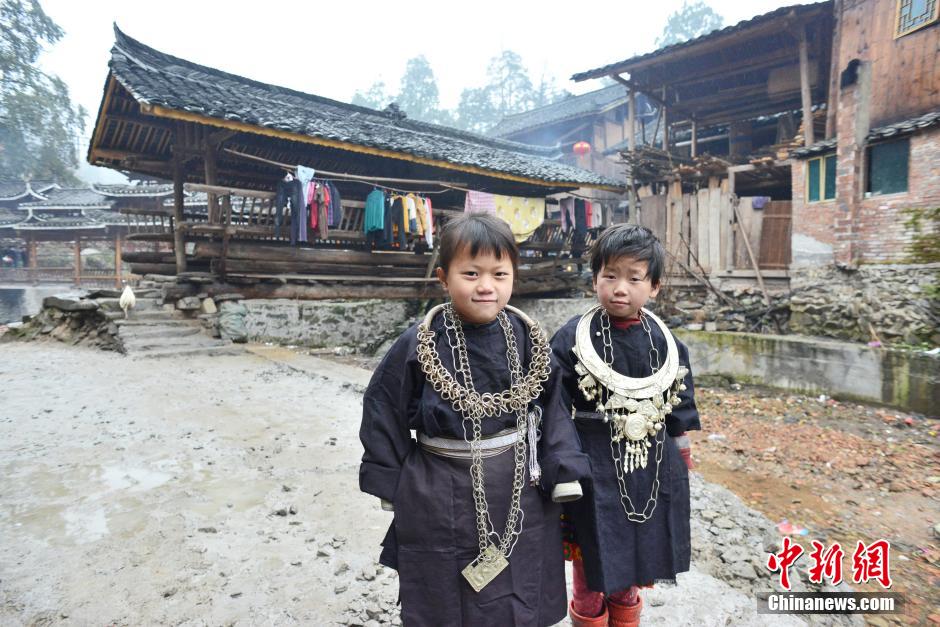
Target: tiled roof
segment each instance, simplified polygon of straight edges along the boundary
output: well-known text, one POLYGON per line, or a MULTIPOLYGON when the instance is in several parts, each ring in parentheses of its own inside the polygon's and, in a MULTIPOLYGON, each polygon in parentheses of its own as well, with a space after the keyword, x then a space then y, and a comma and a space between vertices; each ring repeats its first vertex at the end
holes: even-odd
POLYGON ((156 197, 171 196, 173 193, 173 184, 168 184, 93 184, 92 189, 100 194, 104 196, 113 198, 140 197, 156 197))
POLYGON ((618 84, 584 94, 567 98, 558 102, 527 111, 505 117, 488 133, 493 137, 505 137, 520 131, 590 114, 595 114, 605 110, 614 105, 627 102, 626 88, 618 84))
POLYGON ((256 81, 190 62, 155 50, 125 35, 115 26, 116 40, 109 65, 113 75, 137 102, 224 121, 229 121, 401 154, 413 157, 560 184, 607 186, 620 187, 619 183, 592 172, 551 160, 551 150, 486 137, 451 128, 404 118, 256 81))
MULTIPOLYGON (((940 109, 920 116, 870 130, 866 137, 866 141, 870 142, 913 133, 926 128, 940 124, 940 109)), ((791 156, 797 158, 805 158, 835 150, 837 146, 837 138, 832 138, 812 144, 813 145, 796 149, 791 152, 791 156)))
POLYGON ((103 208, 110 208, 113 201, 107 198, 93 189, 85 187, 86 188, 65 188, 51 190, 46 196, 46 200, 19 204, 19 209, 49 210, 56 209, 67 209, 88 207, 103 208))
POLYGON ((664 47, 654 51, 573 75, 571 79, 575 81, 581 81, 606 76, 612 73, 628 71, 630 65, 685 48, 692 47, 703 42, 723 37, 739 31, 745 30, 785 16, 792 12, 797 15, 815 10, 826 5, 831 5, 831 0, 826 1, 812 4, 784 6, 772 11, 721 29, 716 30, 693 39, 664 47))
POLYGON ((99 222, 92 218, 84 215, 70 216, 40 216, 34 215, 29 218, 12 226, 16 230, 66 229, 105 229, 107 225, 99 222))
POLYGON ((0 183, 0 200, 16 200, 27 197, 31 195, 38 197, 43 196, 45 192, 58 186, 52 181, 18 181, 2 180, 0 183))

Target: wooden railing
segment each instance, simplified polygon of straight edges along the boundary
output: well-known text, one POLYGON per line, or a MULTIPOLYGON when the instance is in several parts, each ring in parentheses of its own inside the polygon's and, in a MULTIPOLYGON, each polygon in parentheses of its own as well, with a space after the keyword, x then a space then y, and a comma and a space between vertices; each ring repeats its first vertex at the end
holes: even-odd
POLYGON ((38 267, 36 268, 0 268, 0 283, 29 284, 63 284, 87 286, 106 286, 119 284, 122 278, 116 274, 114 269, 93 270, 83 269, 80 275, 76 276, 75 269, 70 267, 38 267))

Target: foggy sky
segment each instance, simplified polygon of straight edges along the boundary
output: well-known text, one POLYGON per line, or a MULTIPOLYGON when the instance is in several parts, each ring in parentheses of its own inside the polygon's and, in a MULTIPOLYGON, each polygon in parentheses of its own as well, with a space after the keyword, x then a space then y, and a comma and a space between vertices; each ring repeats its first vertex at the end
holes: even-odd
MULTIPOLYGON (((462 88, 483 86, 488 61, 505 48, 519 53, 537 83, 541 74, 556 77, 558 86, 577 94, 597 88, 597 82, 571 83, 570 75, 653 50, 668 16, 682 5, 681 0, 640 1, 546 2, 480 0, 462 3, 419 0, 340 2, 229 1, 167 0, 157 3, 134 0, 42 0, 43 10, 67 32, 40 60, 44 70, 59 76, 68 84, 73 100, 90 112, 79 155, 84 159, 105 83, 114 22, 127 34, 159 50, 204 65, 265 82, 348 102, 357 89, 363 89, 382 79, 394 95, 408 59, 424 53, 433 68, 444 108, 456 108, 462 88)), ((724 17, 726 26, 793 2, 774 0, 709 0, 709 4, 724 17)), ((88 165, 79 172, 85 179, 97 178, 88 165)))

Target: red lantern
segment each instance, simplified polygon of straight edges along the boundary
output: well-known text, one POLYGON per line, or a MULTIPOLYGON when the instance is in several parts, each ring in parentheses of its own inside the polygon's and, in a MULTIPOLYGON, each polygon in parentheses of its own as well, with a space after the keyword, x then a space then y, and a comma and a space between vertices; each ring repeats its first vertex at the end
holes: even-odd
POLYGON ((591 150, 591 146, 588 142, 584 141, 580 141, 575 143, 573 147, 573 152, 579 156, 583 156, 588 154, 591 150))

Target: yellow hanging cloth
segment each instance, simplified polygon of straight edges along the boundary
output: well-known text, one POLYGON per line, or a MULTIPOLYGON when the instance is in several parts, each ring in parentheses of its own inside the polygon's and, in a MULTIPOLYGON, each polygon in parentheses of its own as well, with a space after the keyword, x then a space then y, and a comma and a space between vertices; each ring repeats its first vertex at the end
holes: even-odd
POLYGON ((529 238, 544 221, 545 213, 545 199, 495 195, 494 200, 497 216, 509 223, 517 243, 522 242, 529 238))

